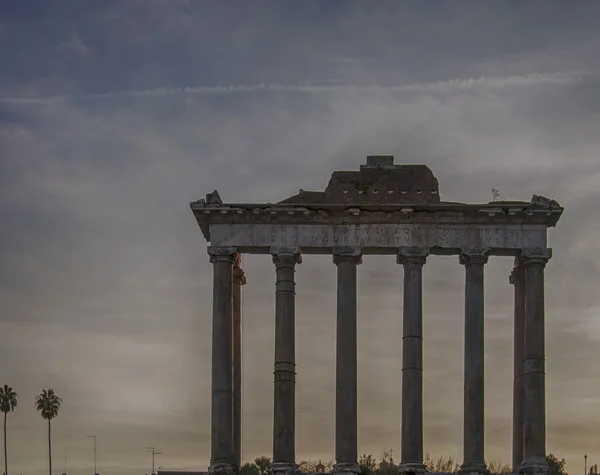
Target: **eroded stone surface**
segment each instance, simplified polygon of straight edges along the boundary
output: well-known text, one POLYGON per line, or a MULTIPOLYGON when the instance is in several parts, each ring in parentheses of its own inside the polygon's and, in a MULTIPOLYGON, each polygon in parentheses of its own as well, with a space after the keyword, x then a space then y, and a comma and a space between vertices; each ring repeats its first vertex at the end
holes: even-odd
POLYGON ((236 246, 243 252, 254 253, 267 252, 271 246, 297 247, 308 253, 330 253, 334 246, 361 247, 365 254, 396 254, 399 247, 429 247, 433 254, 459 253, 463 247, 479 247, 492 248, 492 252, 501 250, 514 251, 523 248, 544 248, 546 244, 546 226, 532 226, 514 225, 498 226, 449 224, 372 224, 350 225, 236 224, 214 224, 210 226, 211 241, 214 246, 236 246))
POLYGON ((299 193, 280 202, 287 204, 404 204, 431 204, 440 202, 439 189, 439 184, 429 167, 422 165, 395 165, 393 156, 385 155, 381 156, 368 156, 366 165, 362 165, 358 171, 333 171, 328 185, 324 191, 306 191, 301 189, 299 193))

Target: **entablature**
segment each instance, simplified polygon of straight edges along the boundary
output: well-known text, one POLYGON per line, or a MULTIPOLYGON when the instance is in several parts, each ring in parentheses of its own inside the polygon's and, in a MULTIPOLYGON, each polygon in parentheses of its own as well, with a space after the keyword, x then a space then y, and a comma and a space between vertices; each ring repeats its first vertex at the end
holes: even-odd
POLYGON ((221 224, 210 224, 211 246, 237 249, 240 253, 267 254, 274 247, 295 248, 306 254, 332 254, 334 248, 340 247, 360 248, 365 255, 373 254, 396 255, 399 248, 425 248, 432 254, 445 255, 457 255, 469 248, 490 248, 490 255, 518 255, 523 248, 547 248, 547 229, 545 225, 505 225, 436 223, 422 224, 407 223, 367 224, 319 224, 315 225, 297 224, 221 224))
POLYGON ((483 204, 448 203, 411 205, 346 205, 330 204, 300 205, 261 203, 233 203, 209 202, 203 199, 190 203, 191 208, 206 240, 212 242, 211 231, 213 225, 234 225, 307 226, 324 225, 328 226, 351 225, 355 226, 368 225, 404 224, 417 225, 442 225, 449 224, 467 226, 511 227, 518 226, 540 226, 544 228, 555 226, 564 210, 555 201, 535 195, 531 202, 500 201, 483 204))

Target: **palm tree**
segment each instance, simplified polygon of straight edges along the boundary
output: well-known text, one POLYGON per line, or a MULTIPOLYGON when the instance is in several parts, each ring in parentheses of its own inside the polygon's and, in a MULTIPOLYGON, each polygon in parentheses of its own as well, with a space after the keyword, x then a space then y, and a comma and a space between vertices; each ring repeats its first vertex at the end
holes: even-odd
POLYGON ((51 420, 57 417, 59 411, 63 400, 55 393, 54 389, 43 389, 40 394, 35 397, 35 404, 36 410, 40 412, 43 419, 48 420, 48 437, 49 459, 49 475, 52 475, 52 456, 51 433, 51 420))
POLYGON ((7 416, 8 412, 12 412, 17 406, 17 393, 9 386, 5 384, 3 387, 0 387, 0 409, 4 414, 4 449, 5 475, 8 475, 7 448, 7 416))

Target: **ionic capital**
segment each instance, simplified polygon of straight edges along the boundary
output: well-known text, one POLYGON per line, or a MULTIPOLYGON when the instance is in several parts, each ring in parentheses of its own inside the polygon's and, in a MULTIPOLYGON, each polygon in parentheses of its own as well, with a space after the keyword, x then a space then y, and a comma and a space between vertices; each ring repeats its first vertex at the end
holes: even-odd
POLYGON ((516 268, 513 268, 509 276, 509 283, 512 285, 516 285, 520 283, 521 281, 521 272, 519 268, 515 267, 516 268))
POLYGON ((238 252, 237 248, 233 247, 221 247, 209 246, 207 249, 208 255, 209 253, 211 263, 222 262, 227 262, 233 265, 238 256, 238 252))
POLYGON ((270 247, 270 254, 272 255, 273 261, 276 267, 294 265, 302 263, 302 257, 301 252, 299 248, 283 247, 270 247))
POLYGON ((430 252, 429 248, 421 247, 400 247, 398 251, 397 260, 397 264, 407 264, 411 263, 415 264, 424 265, 426 261, 426 257, 428 256, 430 252))
POLYGON ((239 267, 235 265, 234 264, 233 271, 233 280, 234 284, 240 285, 244 285, 247 283, 244 271, 239 267))
POLYGON ((234 260, 234 267, 238 267, 239 268, 241 267, 242 259, 241 253, 238 252, 235 257, 234 260))
POLYGON ((521 256, 516 256, 514 262, 514 266, 509 276, 509 284, 516 285, 524 282, 524 267, 523 262, 521 256))
POLYGON ((337 265, 338 264, 343 261, 349 261, 353 262, 358 265, 362 263, 362 249, 357 247, 340 246, 338 247, 333 247, 333 263, 337 265))
POLYGON ((552 256, 552 248, 524 248, 521 252, 521 261, 525 267, 533 265, 539 265, 544 267, 552 256))
POLYGON ((245 273, 241 267, 242 263, 241 253, 239 253, 234 257, 233 270, 233 280, 234 284, 239 285, 245 285, 246 283, 245 273))
POLYGON ((491 249, 490 248, 476 247, 471 247, 469 248, 462 248, 459 256, 459 260, 460 264, 465 265, 483 265, 487 263, 491 249))

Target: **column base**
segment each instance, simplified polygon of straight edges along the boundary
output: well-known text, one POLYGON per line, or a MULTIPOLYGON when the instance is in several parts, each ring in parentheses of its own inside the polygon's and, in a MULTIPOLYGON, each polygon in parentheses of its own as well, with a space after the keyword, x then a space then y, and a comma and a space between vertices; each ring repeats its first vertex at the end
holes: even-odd
POLYGON ((461 465, 459 472, 462 475, 489 475, 489 470, 484 462, 469 462, 461 465))
POLYGON ((211 464, 208 469, 208 474, 212 474, 233 475, 234 471, 232 464, 227 462, 216 462, 211 464))
POLYGON ((405 463, 401 463, 399 467, 398 472, 401 474, 413 473, 414 474, 421 474, 427 472, 426 466, 422 463, 414 462, 407 462, 405 463))
POLYGON ((343 474, 347 475, 352 474, 359 474, 361 470, 358 463, 338 463, 333 466, 332 474, 343 474))
POLYGON ((528 459, 524 460, 519 469, 519 473, 522 473, 530 475, 549 475, 549 468, 545 457, 529 457, 528 459))
POLYGON ((299 473, 298 464, 291 462, 273 462, 270 471, 271 474, 276 475, 293 475, 299 473))

